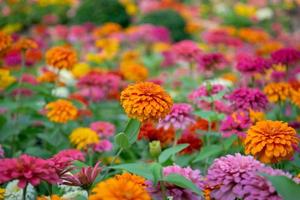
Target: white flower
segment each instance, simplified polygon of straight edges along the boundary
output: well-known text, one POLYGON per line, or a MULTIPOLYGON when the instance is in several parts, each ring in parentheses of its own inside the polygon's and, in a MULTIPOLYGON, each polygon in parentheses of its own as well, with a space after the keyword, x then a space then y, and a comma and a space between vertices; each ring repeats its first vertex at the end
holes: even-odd
POLYGON ((273 12, 271 8, 267 7, 259 9, 256 11, 256 16, 259 20, 263 20, 272 18, 273 14, 273 12))
POLYGON ((67 85, 71 86, 75 85, 75 81, 76 82, 74 77, 72 73, 70 71, 63 69, 59 72, 59 81, 67 85))
MULTIPOLYGON (((23 198, 23 189, 19 188, 17 184, 18 184, 18 180, 15 180, 8 183, 5 189, 5 195, 4 193, 5 200, 19 200, 23 198)), ((33 186, 30 184, 27 185, 26 199, 35 199, 36 195, 36 193, 33 186)))
POLYGON ((220 78, 216 78, 218 79, 215 79, 203 82, 202 85, 207 85, 209 82, 211 85, 215 85, 216 84, 224 86, 225 88, 232 87, 232 82, 225 79, 220 78))
POLYGON ((63 195, 62 198, 62 199, 67 200, 73 200, 81 196, 82 197, 87 199, 88 198, 88 194, 87 192, 83 190, 81 190, 77 191, 69 192, 63 195))
POLYGON ((52 90, 52 95, 58 97, 63 98, 67 98, 69 96, 69 92, 68 88, 64 87, 58 87, 52 90))

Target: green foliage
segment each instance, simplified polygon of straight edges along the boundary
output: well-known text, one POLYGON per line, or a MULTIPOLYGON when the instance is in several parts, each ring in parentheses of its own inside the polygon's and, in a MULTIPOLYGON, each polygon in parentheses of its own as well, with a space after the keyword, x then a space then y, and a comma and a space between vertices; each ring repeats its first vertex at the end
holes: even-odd
POLYGON ((188 146, 190 145, 188 144, 181 144, 174 147, 171 147, 163 151, 160 155, 158 159, 160 163, 164 163, 166 161, 172 156, 177 153, 181 151, 188 146))
POLYGON ((128 149, 130 146, 130 145, 127 135, 123 132, 120 133, 115 136, 115 143, 120 147, 124 149, 128 149))
POLYGON ((224 19, 223 23, 226 25, 229 25, 234 26, 239 28, 244 27, 249 27, 253 25, 253 24, 249 18, 242 16, 236 15, 236 14, 232 12, 233 13, 227 13, 227 14, 223 16, 223 21, 224 19))
POLYGON ((133 119, 130 119, 124 131, 124 132, 128 138, 130 144, 132 144, 137 141, 139 131, 141 124, 141 122, 137 120, 133 119))
POLYGON ((126 11, 122 4, 121 4, 116 0, 84 0, 79 7, 75 16, 73 20, 73 22, 77 24, 81 24, 87 22, 89 22, 94 23, 99 25, 108 22, 114 22, 119 24, 123 26, 124 27, 128 26, 130 22, 130 17, 126 12, 126 11))
POLYGON ((169 9, 164 9, 166 10, 162 10, 154 11, 142 17, 141 22, 142 23, 147 23, 165 27, 169 29, 171 36, 174 41, 179 41, 184 39, 188 39, 190 37, 188 33, 185 32, 185 29, 186 23, 184 19, 180 14, 173 10, 169 9))

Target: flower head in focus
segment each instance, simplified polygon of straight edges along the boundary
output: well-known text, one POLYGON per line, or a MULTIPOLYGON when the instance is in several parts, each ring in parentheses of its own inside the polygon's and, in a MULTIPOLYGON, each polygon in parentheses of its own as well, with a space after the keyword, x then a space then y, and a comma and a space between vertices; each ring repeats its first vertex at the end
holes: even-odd
POLYGON ((110 178, 99 183, 92 189, 92 192, 90 196, 89 195, 89 200, 114 200, 112 199, 119 200, 150 200, 151 198, 145 187, 144 182, 140 177, 132 175, 117 175, 117 176, 110 178))
POLYGON ((245 144, 245 153, 252 155, 261 161, 265 163, 276 163, 281 161, 290 159, 294 155, 294 150, 297 146, 299 142, 295 129, 289 127, 287 123, 284 123, 280 121, 273 121, 267 120, 265 121, 261 121, 250 127, 250 128, 247 132, 246 138, 244 142, 245 144))
POLYGON ((72 48, 65 46, 55 46, 57 47, 53 47, 46 52, 46 60, 47 64, 51 66, 60 70, 63 69, 71 70, 73 67, 77 62, 77 57, 76 53, 72 48))
POLYGON ((282 102, 283 102, 290 98, 291 96, 292 89, 289 83, 283 82, 273 82, 275 83, 270 83, 265 86, 264 88, 264 92, 268 98, 269 101, 273 103, 282 102))
POLYGON ((97 144, 99 141, 99 137, 95 131, 89 128, 79 127, 81 128, 75 128, 77 129, 73 130, 69 137, 71 142, 71 143, 75 145, 77 149, 86 149, 88 146, 97 144))
POLYGON ((122 91, 120 99, 122 107, 123 107, 128 117, 137 119, 142 122, 147 121, 156 121, 160 119, 165 117, 170 112, 173 102, 169 94, 160 86, 156 84, 149 82, 141 82, 136 84, 128 86, 127 88, 122 91))
POLYGON ((45 108, 46 108, 47 112, 47 116, 51 122, 52 121, 58 123, 65 123, 72 120, 76 119, 78 112, 77 108, 71 102, 67 100, 61 99, 58 100, 53 102, 48 103, 45 108))

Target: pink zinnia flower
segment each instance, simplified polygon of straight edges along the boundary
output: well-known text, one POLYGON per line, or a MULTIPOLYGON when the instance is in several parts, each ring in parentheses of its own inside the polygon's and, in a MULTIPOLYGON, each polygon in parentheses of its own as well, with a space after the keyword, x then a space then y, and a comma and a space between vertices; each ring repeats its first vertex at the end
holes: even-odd
POLYGON ((102 153, 100 152, 106 152, 111 151, 113 147, 112 143, 108 140, 107 139, 103 139, 101 140, 96 144, 93 146, 94 151, 102 153))
POLYGON ((218 45, 223 44, 225 45, 237 47, 242 45, 242 41, 229 35, 226 31, 222 30, 212 30, 203 34, 203 38, 202 39, 206 42, 214 45, 218 45))
POLYGON ((112 124, 108 122, 102 121, 96 121, 98 122, 94 122, 90 124, 90 128, 97 132, 100 137, 102 138, 102 137, 106 138, 114 135, 115 131, 115 126, 112 124))
POLYGON ((220 130, 223 134, 224 137, 229 137, 232 135, 236 135, 243 138, 246 136, 246 132, 247 130, 251 125, 251 121, 248 115, 248 113, 242 112, 237 112, 227 116, 221 123, 220 130))
POLYGON ((195 60, 199 55, 200 57, 201 51, 200 49, 194 41, 188 40, 184 40, 179 42, 178 42, 173 45, 172 50, 176 56, 177 56, 179 60, 182 60, 187 62, 191 62, 195 60))
POLYGON ((5 154, 4 150, 3 149, 1 144, 0 147, 0 158, 4 158, 5 154))
POLYGON ((209 71, 217 69, 220 70, 220 69, 224 69, 225 65, 226 65, 227 61, 223 55, 224 54, 218 53, 206 53, 199 56, 198 60, 198 64, 200 69, 205 71, 209 71))
POLYGON ((158 128, 162 128, 162 127, 166 130, 172 127, 175 129, 179 129, 183 130, 193 123, 195 122, 195 120, 193 114, 192 115, 193 110, 192 106, 188 104, 184 103, 176 103, 178 104, 174 104, 172 108, 170 113, 163 119, 160 120, 158 124, 158 128))
POLYGON ((0 184, 2 184, 15 179, 19 180, 18 187, 23 188, 29 183, 34 186, 39 185, 42 180, 52 184, 59 182, 59 178, 57 174, 54 166, 54 162, 49 160, 45 160, 24 154, 17 158, 6 158, 0 160, 0 184))
POLYGON ((300 61, 300 51, 297 50, 293 48, 282 48, 272 53, 271 56, 273 60, 275 63, 279 63, 287 65, 293 64, 299 61, 300 61))
POLYGON ((228 155, 214 160, 213 164, 209 167, 206 178, 206 183, 210 188, 214 188, 211 193, 211 197, 215 199, 224 199, 228 200, 243 199, 248 199, 250 200, 259 199, 263 200, 268 199, 281 200, 280 196, 277 193, 274 188, 268 180, 260 175, 259 173, 266 173, 270 175, 284 175, 288 177, 291 176, 287 174, 280 170, 275 170, 262 164, 251 156, 244 156, 238 153, 234 155, 228 155))
POLYGON ((264 72, 265 70, 270 68, 271 66, 271 62, 268 60, 264 58, 248 54, 241 54, 237 56, 237 63, 236 67, 241 73, 250 74, 250 75, 254 73, 264 72))
MULTIPOLYGON (((189 167, 182 168, 182 167, 175 165, 171 166, 165 167, 163 169, 163 176, 167 176, 171 174, 178 174, 185 177, 186 178, 194 183, 199 189, 203 189, 203 180, 204 180, 200 173, 200 170, 194 170, 189 167)), ((198 200, 201 198, 196 194, 194 194, 191 190, 187 189, 184 189, 171 184, 166 184, 166 196, 170 196, 174 197, 171 199, 176 200, 181 200, 185 199, 192 200, 198 200)), ((155 186, 150 182, 148 182, 148 190, 151 195, 156 199, 159 200, 163 200, 163 197, 161 193, 160 186, 155 186)))
POLYGON ((243 87, 245 88, 238 88, 233 91, 228 97, 228 99, 231 103, 234 110, 242 110, 247 111, 251 109, 255 111, 261 111, 267 108, 268 102, 266 95, 258 89, 254 88, 249 88, 243 87))

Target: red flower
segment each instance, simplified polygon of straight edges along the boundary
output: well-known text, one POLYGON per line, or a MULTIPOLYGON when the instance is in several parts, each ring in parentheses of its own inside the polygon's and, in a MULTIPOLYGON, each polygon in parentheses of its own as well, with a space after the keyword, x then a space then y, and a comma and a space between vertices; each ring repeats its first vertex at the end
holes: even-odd
POLYGON ((178 141, 178 144, 189 144, 189 146, 184 149, 181 153, 185 154, 189 154, 194 152, 195 151, 199 151, 202 146, 202 141, 196 134, 189 132, 185 132, 178 141))

